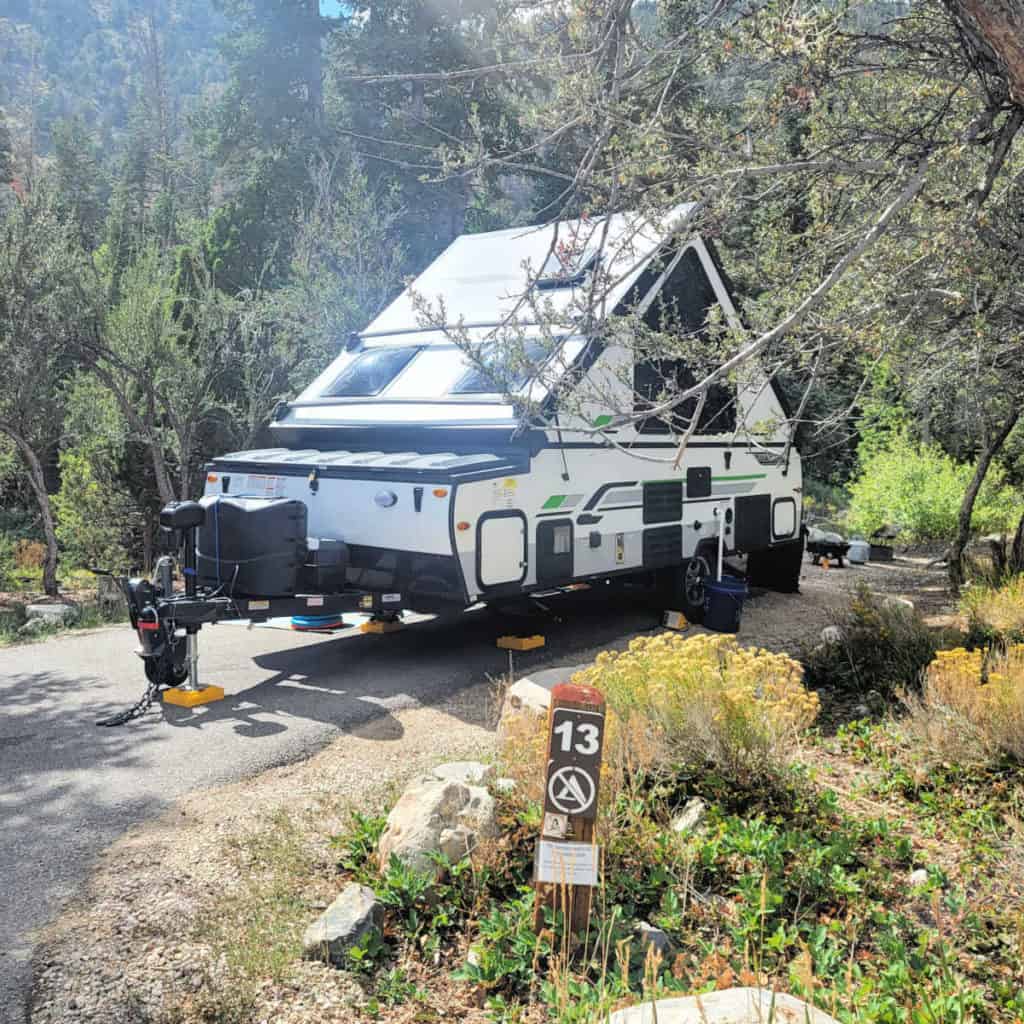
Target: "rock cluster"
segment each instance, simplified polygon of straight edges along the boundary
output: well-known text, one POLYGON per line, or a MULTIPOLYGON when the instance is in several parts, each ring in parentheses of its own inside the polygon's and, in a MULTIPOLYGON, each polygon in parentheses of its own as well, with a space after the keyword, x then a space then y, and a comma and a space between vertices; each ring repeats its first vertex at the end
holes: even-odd
MULTIPOLYGON (((408 866, 422 872, 439 874, 442 868, 437 859, 440 854, 453 863, 472 854, 481 841, 498 835, 495 800, 484 784, 491 770, 481 762, 463 761, 442 764, 409 784, 388 817, 386 828, 379 841, 378 856, 382 871, 386 869, 392 856, 396 856, 408 866)), ((348 951, 373 931, 380 932, 383 925, 383 908, 371 888, 353 883, 348 885, 320 917, 306 929, 303 942, 306 956, 344 967, 348 961, 348 951)), ((494 784, 498 790, 515 784, 511 780, 498 779, 494 784)))
POLYGON ((40 634, 54 628, 58 628, 72 624, 79 618, 80 611, 76 604, 65 603, 38 603, 25 606, 26 620, 18 629, 19 635, 28 636, 40 634))

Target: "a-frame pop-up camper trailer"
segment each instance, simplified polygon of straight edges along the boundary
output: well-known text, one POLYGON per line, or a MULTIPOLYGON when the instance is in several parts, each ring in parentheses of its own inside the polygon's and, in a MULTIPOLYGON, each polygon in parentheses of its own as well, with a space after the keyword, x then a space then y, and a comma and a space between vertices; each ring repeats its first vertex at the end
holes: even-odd
POLYGON ((745 367, 742 381, 717 383, 677 465, 680 438, 672 418, 629 420, 621 415, 646 394, 654 402, 666 379, 685 380, 686 366, 646 365, 605 326, 631 310, 651 324, 657 310, 671 307, 682 329, 698 333, 714 308, 726 323, 738 325, 737 312, 717 259, 707 243, 622 213, 608 219, 460 236, 366 328, 302 394, 277 412, 274 447, 225 455, 209 464, 203 501, 166 510, 165 525, 195 533, 184 554, 194 562, 192 604, 152 588, 144 594, 161 629, 148 631, 161 655, 149 655, 154 666, 176 664, 175 679, 185 671, 181 653, 169 651, 180 632, 219 618, 368 610, 385 615, 402 608, 439 611, 627 574, 656 573, 676 583, 677 607, 699 617, 704 579, 713 567, 720 537, 727 553, 749 553, 762 578, 772 573, 781 589, 793 588, 800 568, 802 471, 779 392, 757 367, 745 367), (496 356, 511 321, 525 350, 543 339, 543 374, 499 388, 483 367, 491 344, 496 356), (601 272, 601 299, 580 319, 581 301, 601 272), (423 316, 424 304, 441 313, 448 329, 423 316), (474 360, 465 347, 480 344, 474 360))

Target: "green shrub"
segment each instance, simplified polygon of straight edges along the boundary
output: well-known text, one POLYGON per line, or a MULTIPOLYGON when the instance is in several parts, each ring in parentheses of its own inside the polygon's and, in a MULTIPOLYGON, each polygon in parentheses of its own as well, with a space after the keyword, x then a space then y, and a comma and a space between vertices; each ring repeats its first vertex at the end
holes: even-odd
POLYGON ((53 499, 57 522, 57 535, 69 566, 89 568, 95 566, 112 569, 126 569, 131 561, 128 551, 135 509, 129 497, 110 480, 101 479, 88 455, 71 449, 60 454, 61 487, 53 499))
POLYGON ((935 656, 939 641, 912 609, 898 602, 874 595, 862 585, 847 609, 833 616, 833 624, 839 629, 839 638, 811 649, 803 658, 807 684, 812 687, 831 686, 859 694, 874 690, 886 697, 905 691, 914 691, 920 688, 923 671, 935 656))
MULTIPOLYGON (((957 463, 935 445, 915 445, 904 435, 895 435, 887 448, 874 449, 862 459, 858 474, 850 485, 850 504, 847 519, 850 530, 868 537, 885 525, 897 525, 907 541, 943 541, 951 539, 955 532, 960 505, 973 472, 973 466, 957 463)), ((989 471, 974 508, 973 527, 979 533, 1004 532, 1016 523, 1017 496, 1005 483, 1000 469, 994 466, 989 471)))
POLYGON ((803 506, 805 514, 811 519, 832 521, 841 520, 845 517, 845 511, 849 503, 849 496, 844 488, 805 475, 803 483, 803 506))

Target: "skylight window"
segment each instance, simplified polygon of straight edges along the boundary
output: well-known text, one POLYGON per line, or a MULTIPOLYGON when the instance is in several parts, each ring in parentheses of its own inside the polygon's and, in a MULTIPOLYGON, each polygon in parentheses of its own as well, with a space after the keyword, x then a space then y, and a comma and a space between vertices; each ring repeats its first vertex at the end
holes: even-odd
POLYGON ((455 394, 489 394, 500 393, 504 390, 516 391, 523 387, 550 354, 550 345, 541 340, 529 340, 520 345, 503 345, 497 342, 491 342, 482 347, 478 357, 485 367, 473 366, 462 376, 450 393, 455 394))
POLYGON ((405 367, 419 350, 415 347, 375 348, 364 351, 349 363, 324 393, 324 397, 369 397, 379 395, 405 367))

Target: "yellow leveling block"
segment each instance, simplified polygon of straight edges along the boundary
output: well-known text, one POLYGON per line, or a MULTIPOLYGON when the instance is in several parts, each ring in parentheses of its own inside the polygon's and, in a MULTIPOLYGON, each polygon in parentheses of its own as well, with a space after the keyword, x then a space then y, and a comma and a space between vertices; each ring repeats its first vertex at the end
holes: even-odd
POLYGON ((205 686, 195 690, 191 690, 175 687, 165 691, 162 698, 164 703, 189 708, 217 701, 224 699, 225 695, 223 688, 216 686, 205 686))
POLYGON ((663 624, 666 628, 678 631, 682 631, 686 630, 689 624, 682 612, 669 610, 664 612, 663 624))
POLYGON ((371 620, 363 623, 360 627, 360 632, 366 634, 384 634, 399 631, 402 627, 401 622, 371 620))
POLYGON ((541 635, 534 635, 525 637, 507 636, 499 637, 496 642, 497 647, 510 650, 521 651, 528 651, 545 646, 545 638, 541 635))

